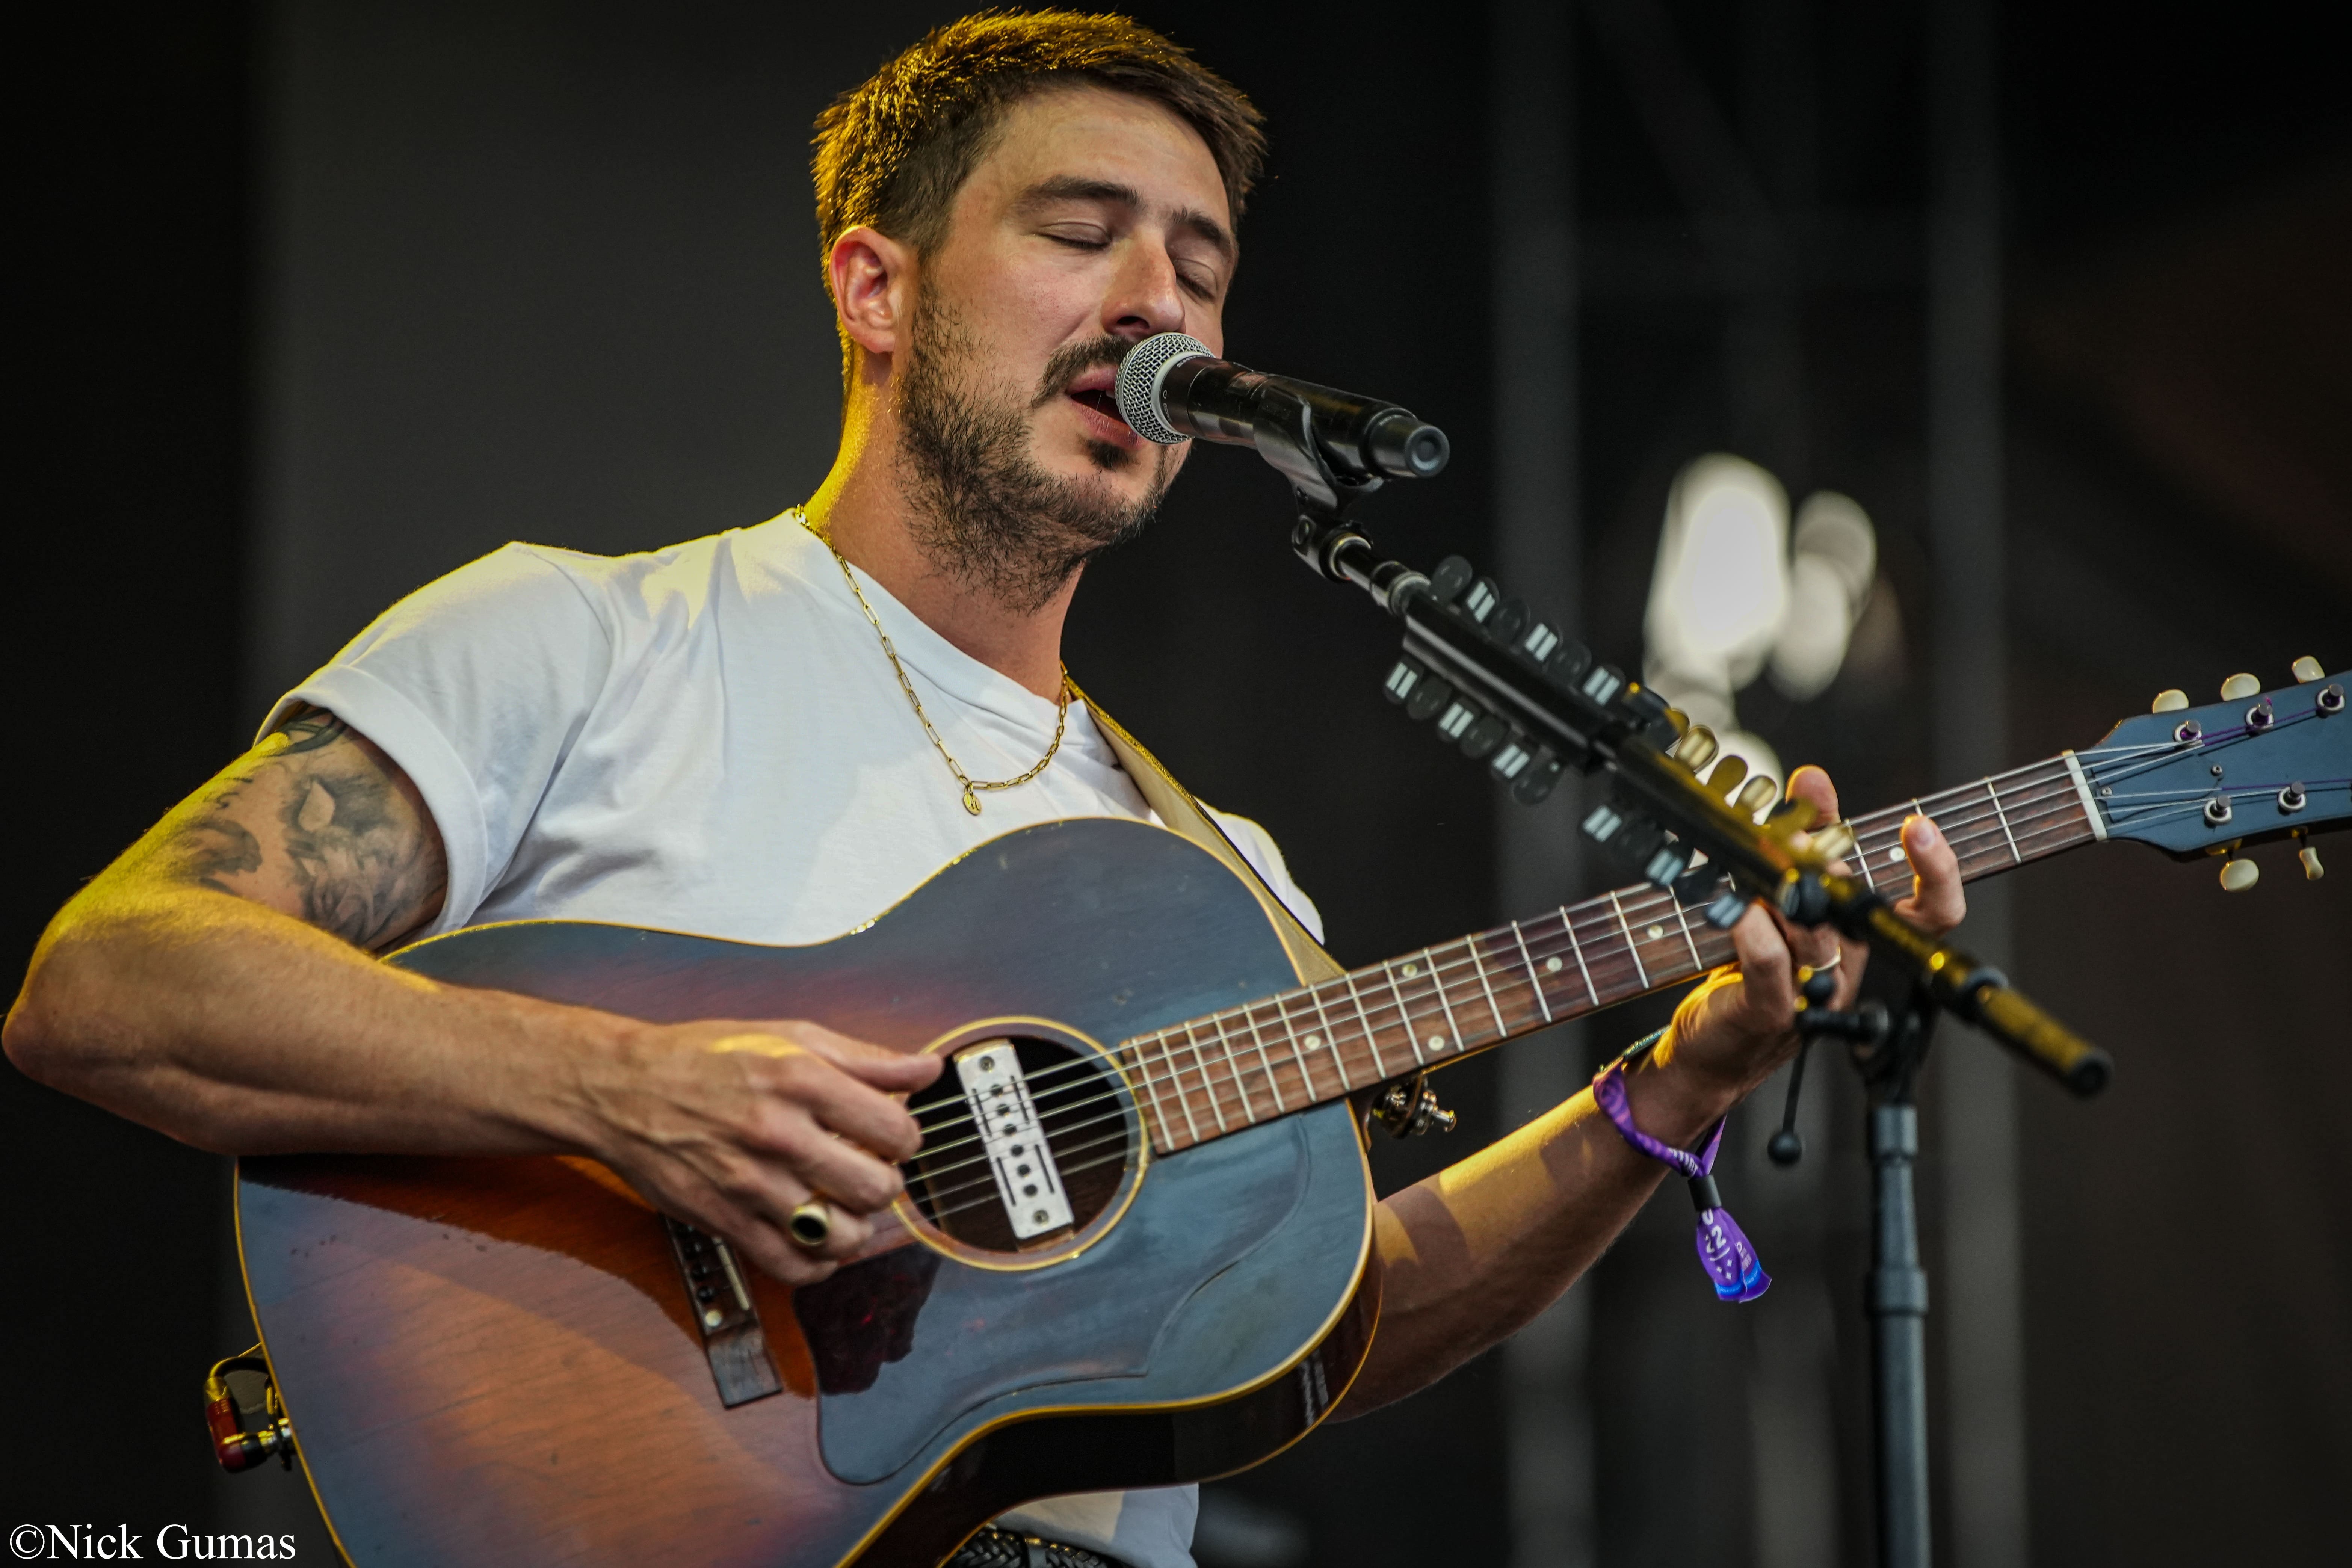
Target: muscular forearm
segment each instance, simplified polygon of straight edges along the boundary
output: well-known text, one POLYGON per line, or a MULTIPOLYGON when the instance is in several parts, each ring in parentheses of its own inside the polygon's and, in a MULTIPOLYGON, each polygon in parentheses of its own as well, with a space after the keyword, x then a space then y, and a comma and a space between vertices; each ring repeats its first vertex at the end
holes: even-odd
POLYGON ((732 1239, 766 1271, 796 1284, 821 1278, 872 1234, 867 1217, 893 1199, 919 1132, 898 1096, 931 1081, 937 1058, 881 1049, 803 1021, 713 1019, 659 1025, 498 992, 440 984, 369 957, 432 923, 446 889, 441 840, 413 784, 378 749, 328 713, 304 710, 171 813, 58 915, 41 942, 5 1027, 6 1052, 24 1072, 197 1146, 241 1153, 301 1151, 478 1154, 578 1151, 604 1161, 659 1205, 732 1239), (786 1217, 820 1194, 835 1216, 829 1238, 813 1251, 785 1240, 786 1217))
MULTIPOLYGON (((1665 1168, 1632 1151, 1595 1105, 1589 1089, 1481 1152, 1386 1200, 1375 1214, 1377 1262, 1383 1271, 1381 1317, 1370 1357, 1338 1415, 1357 1415, 1415 1392, 1511 1334, 1548 1306, 1598 1258, 1656 1189, 1665 1168)), ((1736 1089, 1675 1065, 1669 1053, 1638 1064, 1627 1081, 1638 1124, 1675 1142, 1693 1140, 1730 1103, 1736 1089)))
POLYGON ((435 983, 394 969, 304 922, 222 891, 176 885, 100 882, 61 912, 38 951, 5 1027, 8 1056, 27 1074, 201 1147, 231 1153, 315 1149, 425 1152, 525 1152, 578 1145, 578 1131, 559 1090, 593 1066, 583 1056, 625 1050, 629 1024, 607 1015, 435 983))

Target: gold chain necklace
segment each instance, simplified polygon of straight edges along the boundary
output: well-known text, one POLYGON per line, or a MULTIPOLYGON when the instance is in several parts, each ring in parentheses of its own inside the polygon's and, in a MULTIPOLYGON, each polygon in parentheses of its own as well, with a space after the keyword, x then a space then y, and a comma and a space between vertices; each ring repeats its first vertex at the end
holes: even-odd
POLYGON ((977 792, 1008 790, 1036 779, 1055 760, 1065 736, 1071 688, 1065 666, 1062 670, 1055 731, 1052 742, 1041 760, 1018 776, 1000 781, 980 781, 971 778, 950 752, 929 717, 894 647, 856 583, 848 563, 832 544, 829 536, 820 534, 874 631, 922 729, 961 788, 961 802, 968 814, 981 816, 982 806, 977 792))

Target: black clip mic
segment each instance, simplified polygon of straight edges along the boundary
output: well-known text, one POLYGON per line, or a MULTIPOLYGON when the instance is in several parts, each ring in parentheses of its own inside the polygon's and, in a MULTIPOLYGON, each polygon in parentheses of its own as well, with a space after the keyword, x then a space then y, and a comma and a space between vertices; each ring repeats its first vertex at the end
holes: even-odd
POLYGON ((1120 415, 1136 433, 1157 444, 1172 445, 1192 437, 1250 446, 1277 465, 1306 439, 1336 475, 1349 480, 1432 478, 1445 468, 1451 450, 1444 432, 1393 404, 1255 370, 1213 356, 1203 343, 1187 334, 1171 331, 1142 340, 1127 352, 1118 372, 1114 394, 1120 415))

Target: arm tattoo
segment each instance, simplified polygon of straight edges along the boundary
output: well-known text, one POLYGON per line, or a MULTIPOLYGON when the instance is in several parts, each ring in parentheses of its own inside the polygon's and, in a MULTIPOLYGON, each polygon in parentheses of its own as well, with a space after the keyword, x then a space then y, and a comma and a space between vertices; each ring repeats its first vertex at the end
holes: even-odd
POLYGON ((446 889, 446 861, 421 804, 389 762, 330 711, 309 707, 291 713, 262 743, 166 824, 166 849, 172 874, 179 879, 270 903, 362 948, 377 949, 415 930, 435 912, 446 889))

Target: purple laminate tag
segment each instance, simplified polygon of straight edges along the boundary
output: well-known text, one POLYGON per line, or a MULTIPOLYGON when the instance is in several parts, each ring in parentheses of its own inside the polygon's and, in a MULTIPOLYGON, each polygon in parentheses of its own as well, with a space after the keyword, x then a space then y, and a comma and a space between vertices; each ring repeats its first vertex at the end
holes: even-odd
POLYGON ((1726 1208, 1710 1208, 1698 1214, 1696 1248, 1720 1300, 1740 1302, 1751 1300, 1764 1294, 1771 1283, 1748 1240, 1726 1208))
MULTIPOLYGON (((1765 1293, 1770 1283, 1751 1244, 1726 1207, 1703 1207, 1697 1221, 1696 1250, 1720 1300, 1738 1302, 1752 1300, 1765 1293)), ((1625 1080, 1625 1058, 1617 1058, 1604 1067, 1592 1081, 1593 1098, 1622 1135, 1636 1150, 1672 1167, 1693 1181, 1711 1173, 1724 1133, 1724 1122, 1718 1120, 1699 1155, 1667 1144, 1642 1131, 1633 1120, 1625 1080)))

